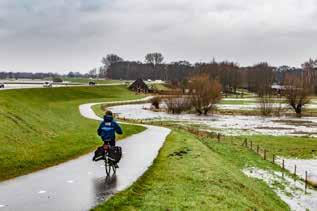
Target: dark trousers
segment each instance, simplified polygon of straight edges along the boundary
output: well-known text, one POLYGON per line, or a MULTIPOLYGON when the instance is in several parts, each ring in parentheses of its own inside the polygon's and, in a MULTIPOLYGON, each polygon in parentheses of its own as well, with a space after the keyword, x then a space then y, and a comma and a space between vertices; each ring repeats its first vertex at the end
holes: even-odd
POLYGON ((111 146, 115 146, 116 145, 115 140, 104 140, 104 144, 110 145, 111 146))

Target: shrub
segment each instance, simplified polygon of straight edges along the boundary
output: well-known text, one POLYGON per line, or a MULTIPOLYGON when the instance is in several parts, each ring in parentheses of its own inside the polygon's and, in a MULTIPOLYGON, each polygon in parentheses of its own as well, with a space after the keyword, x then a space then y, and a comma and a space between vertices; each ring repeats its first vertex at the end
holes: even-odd
POLYGON ((153 97, 150 101, 152 106, 156 109, 159 109, 161 101, 161 98, 159 97, 153 97))
POLYGON ((191 78, 191 82, 189 86, 192 92, 191 99, 192 107, 194 107, 196 111, 200 114, 208 115, 206 114, 211 110, 213 110, 217 107, 214 105, 220 101, 222 97, 221 94, 222 88, 220 84, 217 80, 210 80, 208 74, 204 73, 203 74, 199 74, 194 76, 191 78))
POLYGON ((53 82, 63 82, 62 78, 58 77, 54 77, 53 80, 53 82))
POLYGON ((167 112, 175 114, 179 114, 185 111, 189 111, 192 107, 190 101, 190 99, 186 97, 179 96, 175 96, 173 97, 169 97, 165 99, 164 100, 165 103, 167 108, 167 112))
POLYGON ((258 101, 258 106, 260 110, 262 116, 268 116, 272 114, 273 113, 274 105, 275 107, 274 100, 271 96, 272 95, 262 95, 260 96, 259 97, 257 101, 258 101))

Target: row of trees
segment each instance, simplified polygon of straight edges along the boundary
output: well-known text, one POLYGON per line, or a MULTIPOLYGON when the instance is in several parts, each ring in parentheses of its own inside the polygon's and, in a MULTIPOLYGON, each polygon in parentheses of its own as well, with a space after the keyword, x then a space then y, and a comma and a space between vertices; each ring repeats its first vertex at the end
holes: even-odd
POLYGON ((75 72, 71 71, 66 74, 52 73, 48 72, 50 73, 38 72, 39 73, 28 72, 13 72, 9 71, 11 72, 0 72, 0 79, 37 79, 56 78, 68 77, 73 78, 87 78, 91 76, 88 74, 83 74, 79 72, 75 72))
MULTIPOLYGON (((195 110, 200 115, 207 115, 208 113, 216 108, 216 104, 221 100, 223 88, 217 79, 213 79, 208 73, 198 73, 190 78, 188 83, 185 88, 190 91, 185 94, 180 92, 175 92, 174 95, 165 98, 164 101, 167 107, 167 111, 173 113, 179 113, 190 110, 195 110)), ((259 94, 258 103, 261 112, 263 116, 274 115, 280 115, 280 112, 288 108, 283 106, 285 103, 294 110, 298 117, 300 117, 303 109, 306 104, 310 102, 310 97, 312 93, 311 85, 307 82, 308 78, 307 73, 300 76, 288 75, 285 78, 284 83, 283 96, 278 96, 281 98, 276 98, 271 88, 265 89, 263 88, 259 94)), ((159 107, 159 102, 158 98, 153 98, 152 105, 157 108, 159 107)))
POLYGON ((41 73, 23 72, 0 72, 0 79, 41 79, 51 77, 60 76, 56 73, 41 73))
POLYGON ((214 60, 208 63, 200 63, 192 64, 187 61, 182 61, 167 63, 163 63, 164 57, 159 53, 150 53, 145 56, 145 61, 144 63, 136 61, 125 61, 120 57, 112 54, 103 59, 103 63, 107 70, 106 73, 106 77, 114 79, 119 79, 134 80, 138 78, 157 80, 158 79, 172 82, 174 84, 186 84, 186 80, 193 75, 201 73, 207 73, 210 77, 219 81, 222 86, 225 93, 236 93, 238 88, 245 88, 260 95, 266 95, 265 91, 269 90, 274 83, 283 84, 287 75, 293 75, 297 76, 305 73, 309 73, 307 77, 311 86, 316 90, 314 90, 317 94, 317 82, 316 77, 317 73, 316 60, 310 60, 302 65, 302 68, 293 68, 286 66, 282 66, 278 68, 272 66, 265 62, 263 62, 247 67, 242 67, 235 63, 226 61, 221 62, 217 62, 214 60))

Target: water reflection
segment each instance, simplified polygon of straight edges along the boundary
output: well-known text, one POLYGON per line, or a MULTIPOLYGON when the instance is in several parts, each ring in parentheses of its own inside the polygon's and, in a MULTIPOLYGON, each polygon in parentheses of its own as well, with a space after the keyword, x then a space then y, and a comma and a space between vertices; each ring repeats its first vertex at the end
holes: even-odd
POLYGON ((111 176, 108 176, 99 178, 95 178, 93 181, 94 191, 96 202, 94 203, 98 204, 104 201, 111 196, 116 192, 117 182, 118 181, 116 173, 111 176))

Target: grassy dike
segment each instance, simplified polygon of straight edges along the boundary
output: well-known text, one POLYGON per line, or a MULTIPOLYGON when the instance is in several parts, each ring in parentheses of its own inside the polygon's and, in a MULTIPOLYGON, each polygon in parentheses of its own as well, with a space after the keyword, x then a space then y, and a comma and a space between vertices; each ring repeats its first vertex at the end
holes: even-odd
MULTIPOLYGON (((41 169, 75 158, 91 151, 101 143, 96 134, 96 129, 99 123, 96 121, 86 119, 80 115, 78 106, 83 103, 96 102, 128 100, 137 99, 142 97, 130 92, 123 86, 110 86, 108 87, 70 87, 58 88, 36 89, 10 90, 0 91, 0 181, 41 169)), ((125 134, 119 138, 143 131, 143 127, 127 125, 123 125, 125 134)))
POLYGON ((154 163, 144 175, 128 189, 115 195, 105 203, 95 208, 94 211, 107 210, 289 210, 288 206, 282 201, 277 196, 265 183, 248 177, 240 171, 247 162, 256 166, 262 166, 270 165, 263 161, 253 153, 241 148, 235 149, 210 139, 199 139, 195 136, 183 130, 174 129, 167 139, 164 145, 154 163), (238 151, 243 149, 243 153, 238 151))

